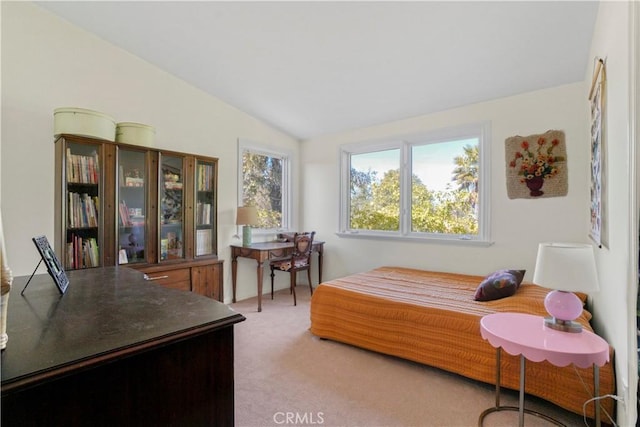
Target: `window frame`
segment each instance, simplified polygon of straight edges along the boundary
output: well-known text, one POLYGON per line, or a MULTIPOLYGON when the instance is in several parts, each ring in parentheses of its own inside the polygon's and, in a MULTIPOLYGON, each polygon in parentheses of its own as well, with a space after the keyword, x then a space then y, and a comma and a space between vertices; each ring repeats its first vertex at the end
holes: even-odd
POLYGON ((339 237, 366 238, 428 242, 429 243, 447 243, 486 246, 491 245, 490 220, 491 190, 491 151, 490 122, 482 122, 434 130, 422 133, 344 144, 339 147, 340 188, 339 215, 339 229, 336 233, 339 237), (412 174, 412 147, 421 145, 466 139, 477 138, 479 146, 479 188, 478 235, 463 235, 419 232, 411 230, 412 174), (350 180, 351 156, 390 149, 400 149, 400 226, 398 231, 350 229, 350 180))
POLYGON ((243 152, 249 152, 254 154, 272 157, 281 159, 282 163, 282 223, 280 228, 253 228, 253 235, 261 235, 272 234, 290 230, 292 225, 292 182, 291 178, 293 154, 291 150, 280 148, 276 148, 244 139, 238 139, 237 164, 237 206, 243 206, 243 152))

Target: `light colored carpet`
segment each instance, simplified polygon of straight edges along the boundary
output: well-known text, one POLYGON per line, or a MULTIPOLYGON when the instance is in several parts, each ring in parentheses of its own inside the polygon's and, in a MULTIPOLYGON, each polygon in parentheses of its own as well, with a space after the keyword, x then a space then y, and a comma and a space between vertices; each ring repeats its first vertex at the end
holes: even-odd
MULTIPOLYGON (((297 285, 298 305, 293 307, 293 299, 288 290, 276 292, 273 302, 269 296, 263 297, 262 312, 257 313, 257 299, 244 300, 230 306, 247 317, 245 321, 235 326, 235 419, 237 427, 290 426, 347 426, 351 427, 400 426, 421 426, 456 427, 477 426, 479 413, 495 404, 494 386, 470 380, 457 375, 408 361, 375 353, 332 341, 318 339, 309 332, 309 285, 297 285)), ((582 417, 539 399, 527 396, 524 406, 551 416, 570 426, 584 426, 582 417)), ((489 414, 484 423, 485 427, 518 426, 518 412, 505 412, 489 414)), ((516 406, 518 402, 517 392, 503 390, 501 403, 516 406)), ((529 427, 553 425, 537 417, 526 414, 525 425, 529 427)))

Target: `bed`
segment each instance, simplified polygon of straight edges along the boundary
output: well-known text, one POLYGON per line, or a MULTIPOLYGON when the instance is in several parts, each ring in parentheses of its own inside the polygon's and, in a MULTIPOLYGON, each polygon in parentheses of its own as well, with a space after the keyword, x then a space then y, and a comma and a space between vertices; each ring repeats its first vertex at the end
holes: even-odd
MULTIPOLYGON (((543 301, 549 290, 524 281, 512 296, 486 302, 474 301, 474 294, 483 277, 451 273, 427 271, 400 267, 381 267, 370 271, 356 274, 322 283, 315 289, 311 301, 311 333, 321 338, 333 340, 435 367, 490 384, 495 384, 496 349, 481 337, 479 322, 483 316, 497 312, 520 312, 544 316, 546 312, 543 301)), ((544 399, 575 413, 582 414, 584 402, 593 396, 593 368, 557 367, 546 362, 528 363, 526 373, 526 392, 544 399)), ((501 386, 515 390, 519 389, 519 358, 503 353, 501 360, 501 386)), ((610 347, 610 362, 600 368, 600 395, 615 394, 615 377, 613 363, 613 349, 610 347)), ((577 320, 588 330, 592 330, 590 324, 591 314, 585 309, 577 320)), ((601 405, 611 416, 615 415, 612 399, 602 399, 601 405)), ((594 404, 588 404, 586 411, 587 417, 594 418, 594 404)))

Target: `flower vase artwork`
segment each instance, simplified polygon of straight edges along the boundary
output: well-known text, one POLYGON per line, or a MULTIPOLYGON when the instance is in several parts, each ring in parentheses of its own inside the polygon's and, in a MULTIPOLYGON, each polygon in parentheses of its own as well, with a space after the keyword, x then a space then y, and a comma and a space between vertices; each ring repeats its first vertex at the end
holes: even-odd
POLYGON ((505 152, 507 163, 507 188, 509 198, 535 198, 563 196, 567 194, 567 186, 566 150, 563 131, 549 131, 544 134, 523 137, 519 136, 508 138, 505 142, 505 152))

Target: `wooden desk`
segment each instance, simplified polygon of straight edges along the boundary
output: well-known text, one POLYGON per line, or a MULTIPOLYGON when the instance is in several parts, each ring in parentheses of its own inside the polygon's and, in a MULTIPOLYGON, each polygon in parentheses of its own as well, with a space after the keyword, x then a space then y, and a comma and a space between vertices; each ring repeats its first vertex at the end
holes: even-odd
MULTIPOLYGON (((261 242, 254 243, 249 246, 235 245, 231 245, 232 270, 233 302, 236 303, 237 262, 237 258, 241 257, 254 259, 258 262, 257 269, 258 310, 261 311, 264 267, 264 262, 272 258, 284 256, 290 253, 293 248, 293 242, 261 242)), ((322 281, 323 249, 324 245, 324 241, 313 241, 313 251, 318 254, 318 262, 319 270, 318 275, 320 284, 322 281)))
POLYGON ((70 283, 66 293, 61 297, 48 274, 34 276, 23 296, 19 294, 29 277, 16 277, 9 300, 7 330, 9 338, 6 349, 2 351, 2 402, 1 423, 8 426, 69 426, 212 425, 234 427, 233 325, 244 320, 243 316, 217 301, 191 293, 170 289, 144 281, 142 273, 126 267, 107 267, 67 272, 70 283))

